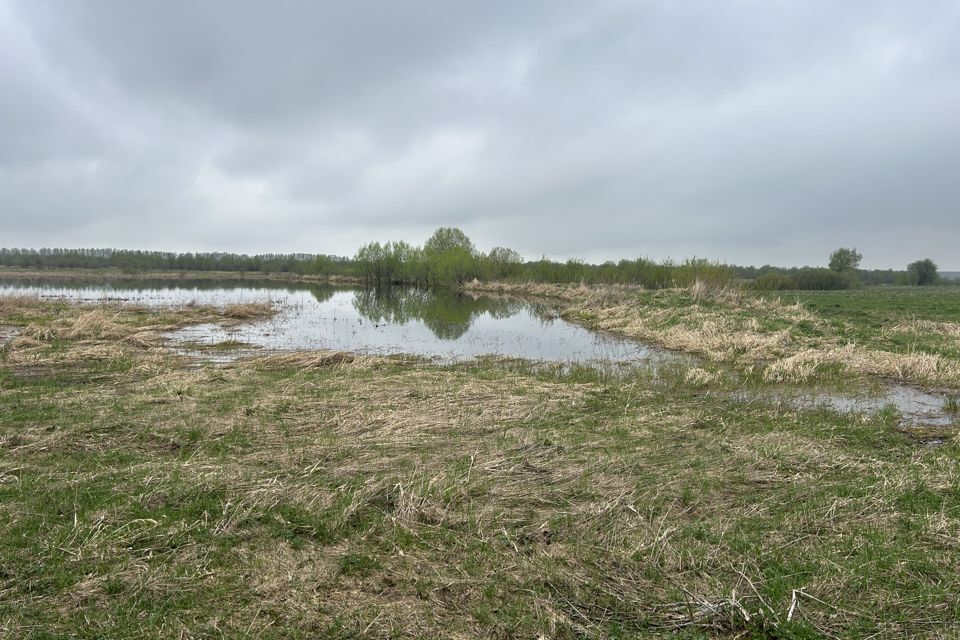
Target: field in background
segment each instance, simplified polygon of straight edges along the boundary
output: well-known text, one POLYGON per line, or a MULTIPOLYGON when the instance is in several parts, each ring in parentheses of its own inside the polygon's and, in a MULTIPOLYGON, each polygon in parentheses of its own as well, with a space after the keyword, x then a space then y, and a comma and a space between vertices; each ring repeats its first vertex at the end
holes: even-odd
POLYGON ((18 331, 0 351, 0 636, 23 638, 338 637, 825 637, 944 637, 960 617, 960 471, 955 428, 942 429, 940 447, 925 446, 925 434, 903 427, 891 409, 864 416, 736 400, 737 390, 879 382, 888 377, 928 387, 960 388, 960 289, 889 289, 757 296, 734 289, 641 290, 637 288, 505 285, 498 290, 553 297, 569 318, 703 356, 702 362, 612 376, 581 368, 563 370, 504 360, 450 366, 322 353, 286 354, 213 367, 175 356, 163 347, 163 330, 200 321, 236 322, 270 312, 258 307, 170 311, 66 306, 26 298, 0 300, 0 323, 18 331))

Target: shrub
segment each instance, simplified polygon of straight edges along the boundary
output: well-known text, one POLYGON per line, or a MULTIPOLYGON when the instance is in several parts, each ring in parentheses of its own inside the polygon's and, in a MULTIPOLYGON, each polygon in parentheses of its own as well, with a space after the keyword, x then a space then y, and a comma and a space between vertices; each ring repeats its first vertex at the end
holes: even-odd
POLYGON ((835 290, 848 289, 854 285, 848 273, 840 273, 829 269, 821 268, 808 268, 799 269, 794 279, 797 289, 808 290, 835 290))
POLYGON ((769 291, 780 290, 788 290, 797 288, 795 281, 790 277, 786 275, 778 273, 766 273, 755 280, 753 284, 756 289, 769 291))

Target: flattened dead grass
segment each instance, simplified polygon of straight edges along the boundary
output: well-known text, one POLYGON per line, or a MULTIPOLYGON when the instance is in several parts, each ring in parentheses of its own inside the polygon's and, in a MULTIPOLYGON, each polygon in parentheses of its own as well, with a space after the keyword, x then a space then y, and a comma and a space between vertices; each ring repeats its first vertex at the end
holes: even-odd
POLYGON ((807 349, 788 357, 777 360, 765 367, 763 375, 766 380, 772 382, 805 383, 814 381, 825 366, 846 369, 870 375, 929 385, 943 385, 960 386, 960 363, 935 354, 919 353, 897 353, 867 349, 853 345, 816 349, 807 349))
POLYGON ((305 370, 311 369, 337 367, 347 365, 364 366, 376 363, 381 359, 346 352, 328 351, 293 351, 273 354, 251 360, 257 367, 267 369, 285 369, 289 368, 305 370))
POLYGON ((264 302, 260 303, 248 303, 227 305, 223 311, 223 316, 228 318, 237 319, 247 319, 267 317, 274 313, 274 308, 270 302, 264 302))
MULTIPOLYGON (((470 288, 511 294, 549 297, 563 302, 562 315, 583 322, 592 328, 619 333, 674 350, 695 354, 712 361, 737 364, 750 371, 757 371, 769 382, 806 383, 841 370, 860 375, 888 377, 923 385, 960 386, 960 361, 943 355, 919 351, 895 352, 876 346, 852 343, 844 333, 799 303, 749 295, 735 287, 712 288, 700 283, 686 290, 645 291, 640 287, 500 284, 473 283, 470 288)), ((899 324, 884 333, 898 332, 954 338, 960 335, 960 324, 917 320, 899 324)))
POLYGON ((7 316, 15 313, 22 317, 26 311, 31 312, 32 322, 21 328, 16 328, 17 334, 7 345, 6 360, 11 365, 28 364, 32 366, 94 360, 115 360, 143 355, 138 352, 150 352, 151 356, 139 360, 138 368, 145 371, 144 361, 156 363, 158 351, 166 342, 164 334, 186 325, 207 322, 231 322, 265 316, 274 312, 269 303, 228 306, 224 308, 187 306, 173 309, 160 309, 152 310, 141 307, 121 305, 90 305, 54 306, 29 297, 8 297, 0 299, 7 316))
POLYGON ((921 335, 928 333, 944 336, 956 339, 960 339, 960 323, 952 322, 939 322, 915 319, 908 322, 899 323, 889 330, 890 333, 901 333, 921 335))

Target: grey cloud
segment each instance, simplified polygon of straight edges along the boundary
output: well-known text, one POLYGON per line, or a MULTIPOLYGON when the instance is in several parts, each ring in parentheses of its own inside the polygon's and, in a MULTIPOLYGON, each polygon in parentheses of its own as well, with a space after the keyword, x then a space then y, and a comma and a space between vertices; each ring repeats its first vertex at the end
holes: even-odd
POLYGON ((82 244, 252 251, 300 250, 351 253, 362 240, 397 237, 420 242, 434 225, 460 225, 482 245, 507 244, 531 256, 606 258, 703 255, 739 262, 818 263, 838 244, 858 245, 871 266, 896 266, 923 255, 960 268, 960 188, 953 175, 960 164, 960 10, 953 2, 783 2, 758 4, 708 1, 469 3, 200 2, 130 3, 118 0, 0 1, 0 74, 7 96, 0 103, 0 244, 82 244))

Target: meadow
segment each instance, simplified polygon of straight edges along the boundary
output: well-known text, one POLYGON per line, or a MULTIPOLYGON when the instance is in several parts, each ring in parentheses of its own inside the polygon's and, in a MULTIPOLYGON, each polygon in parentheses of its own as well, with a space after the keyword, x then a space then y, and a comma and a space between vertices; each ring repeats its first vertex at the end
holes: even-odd
POLYGON ((566 318, 697 356, 693 362, 609 372, 499 358, 443 365, 408 357, 363 357, 341 352, 275 352, 219 365, 168 350, 164 332, 201 322, 240 323, 274 313, 267 305, 157 309, 118 305, 74 305, 25 297, 0 298, 0 495, 0 636, 14 638, 335 638, 950 637, 960 616, 960 444, 954 428, 904 424, 893 408, 857 414, 762 401, 763 393, 786 388, 882 386, 892 380, 942 393, 945 411, 955 414, 960 382, 960 288, 866 288, 851 292, 759 292, 701 285, 652 291, 638 287, 476 283, 472 287, 552 300, 566 318), (761 400, 744 402, 737 392, 755 391, 761 400))

